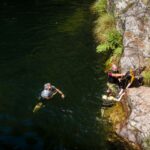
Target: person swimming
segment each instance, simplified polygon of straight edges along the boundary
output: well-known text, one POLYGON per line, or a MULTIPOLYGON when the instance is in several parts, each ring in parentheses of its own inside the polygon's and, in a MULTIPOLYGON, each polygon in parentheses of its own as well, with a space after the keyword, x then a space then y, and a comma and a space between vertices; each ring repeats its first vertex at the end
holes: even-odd
POLYGON ((41 91, 41 95, 40 95, 43 100, 48 100, 52 98, 55 94, 59 93, 61 96, 61 98, 64 98, 64 95, 62 91, 61 91, 57 88, 49 83, 45 83, 47 84, 44 84, 44 88, 42 92, 41 91))
POLYGON ((40 102, 38 102, 35 106, 33 110, 33 112, 37 112, 38 111, 42 108, 45 107, 45 103, 49 100, 52 99, 55 94, 59 93, 60 94, 62 99, 64 99, 65 96, 62 91, 57 88, 49 83, 45 83, 44 86, 44 88, 40 94, 39 98, 40 102))

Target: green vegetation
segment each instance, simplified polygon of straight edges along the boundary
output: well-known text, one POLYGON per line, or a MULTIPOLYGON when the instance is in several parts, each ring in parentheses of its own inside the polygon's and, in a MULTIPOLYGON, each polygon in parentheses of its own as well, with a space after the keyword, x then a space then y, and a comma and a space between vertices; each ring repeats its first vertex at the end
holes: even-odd
POLYGON ((106 37, 106 41, 101 42, 103 41, 100 42, 103 44, 98 45, 97 48, 97 52, 99 53, 104 52, 108 52, 106 51, 112 50, 116 56, 117 53, 117 55, 121 53, 122 49, 122 44, 121 46, 122 40, 122 39, 119 32, 115 29, 113 30, 112 31, 107 33, 106 37))
POLYGON ((150 59, 147 59, 145 62, 146 69, 142 72, 142 74, 144 81, 144 85, 149 86, 150 86, 150 59))
POLYGON ((107 11, 107 0, 99 0, 93 5, 92 10, 92 11, 98 15, 98 19, 95 22, 94 34, 98 44, 97 49, 96 47, 97 53, 102 53, 107 55, 108 59, 107 59, 105 64, 105 68, 108 68, 112 62, 118 64, 122 53, 122 36, 116 29, 115 18, 113 14, 108 12, 107 11), (109 53, 109 57, 108 55, 109 53))
POLYGON ((110 108, 105 110, 104 114, 104 118, 108 118, 109 122, 112 124, 113 130, 114 131, 115 131, 117 127, 118 127, 120 123, 124 121, 126 118, 126 114, 121 104, 122 103, 117 103, 112 107, 110 108))
POLYGON ((107 0, 98 0, 98 1, 94 3, 91 9, 92 11, 93 12, 98 15, 101 16, 101 15, 106 13, 107 11, 107 0))
POLYGON ((94 35, 96 36, 96 40, 99 42, 103 42, 102 43, 106 42, 109 36, 109 33, 113 30, 115 29, 115 21, 114 17, 110 14, 104 14, 100 17, 99 17, 95 23, 94 35))
POLYGON ((142 75, 144 79, 144 85, 150 86, 150 69, 149 71, 147 70, 143 72, 142 75))
POLYGON ((143 145, 144 150, 149 150, 150 144, 150 137, 146 137, 142 145, 143 145))

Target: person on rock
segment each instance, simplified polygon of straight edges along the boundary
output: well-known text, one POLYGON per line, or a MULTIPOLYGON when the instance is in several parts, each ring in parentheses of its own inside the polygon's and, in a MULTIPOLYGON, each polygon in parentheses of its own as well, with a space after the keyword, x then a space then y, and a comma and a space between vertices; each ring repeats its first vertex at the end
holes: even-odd
POLYGON ((118 86, 120 90, 119 94, 118 95, 118 96, 122 96, 120 95, 122 94, 124 90, 123 85, 121 78, 125 76, 125 74, 119 73, 119 71, 118 67, 114 64, 113 63, 111 69, 108 73, 108 84, 107 82, 108 90, 109 88, 112 92, 117 93, 117 91, 115 91, 117 87, 114 86, 114 84, 118 86))
POLYGON ((108 81, 107 86, 108 84, 108 90, 109 88, 112 92, 117 94, 117 91, 114 92, 115 88, 116 90, 117 88, 118 87, 112 88, 115 84, 116 85, 119 87, 120 91, 117 97, 119 100, 124 94, 125 90, 132 86, 135 86, 135 80, 137 85, 138 83, 138 87, 139 86, 143 84, 143 77, 140 76, 141 72, 147 67, 143 66, 145 67, 140 67, 134 70, 135 69, 129 68, 131 69, 124 74, 120 73, 119 74, 119 70, 118 67, 114 64, 113 63, 111 69, 108 73, 108 81), (138 70, 138 78, 136 75, 137 73, 136 73, 138 70))

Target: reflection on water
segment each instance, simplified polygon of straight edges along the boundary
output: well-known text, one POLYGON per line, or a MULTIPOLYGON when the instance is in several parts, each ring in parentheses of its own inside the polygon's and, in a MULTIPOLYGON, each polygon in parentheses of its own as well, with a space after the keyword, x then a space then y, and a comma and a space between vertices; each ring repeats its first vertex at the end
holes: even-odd
MULTIPOLYGON (((66 32, 68 34, 74 34, 78 33, 78 29, 79 31, 83 26, 86 20, 86 14, 84 10, 80 8, 77 8, 73 14, 72 16, 68 16, 68 18, 63 22, 65 23, 60 24, 58 27, 59 32, 66 32)), ((56 22, 57 25, 59 22, 56 22)))
POLYGON ((3 5, 0 6, 2 11, 0 15, 0 47, 0 66, 1 70, 0 77, 0 134, 0 148, 29 149, 57 149, 106 149, 106 146, 104 142, 104 133, 102 129, 99 109, 100 107, 100 101, 99 96, 103 87, 101 68, 97 70, 97 61, 95 51, 95 46, 93 41, 91 32, 92 26, 92 21, 89 10, 90 4, 85 1, 80 2, 76 0, 72 1, 63 0, 55 1, 48 1, 45 3, 40 1, 30 1, 30 4, 22 0, 22 4, 18 1, 13 2, 9 0, 3 0, 3 5), (63 101, 58 94, 46 106, 46 107, 34 115, 32 112, 34 105, 38 102, 37 97, 42 88, 44 83, 49 81, 54 85, 62 90, 65 93, 66 97, 63 101), (98 79, 100 75, 100 81, 98 79))

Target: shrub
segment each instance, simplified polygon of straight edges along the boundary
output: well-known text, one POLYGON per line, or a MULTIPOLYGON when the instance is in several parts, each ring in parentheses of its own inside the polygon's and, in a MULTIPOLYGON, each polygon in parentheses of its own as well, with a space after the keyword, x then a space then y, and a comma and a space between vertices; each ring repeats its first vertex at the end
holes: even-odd
POLYGON ((98 18, 95 22, 94 34, 96 39, 99 44, 96 49, 97 53, 101 53, 106 54, 105 56, 109 59, 106 60, 105 67, 108 68, 112 62, 118 64, 122 53, 122 36, 116 29, 115 18, 113 14, 107 13, 107 0, 99 0, 93 5, 92 10, 98 14, 98 18))
POLYGON ((115 55, 120 56, 122 53, 122 37, 120 33, 115 29, 111 30, 113 31, 107 33, 106 36, 107 40, 104 42, 103 42, 99 45, 98 45, 96 49, 98 53, 101 53, 108 52, 110 49, 112 54, 113 53, 115 55))
POLYGON ((97 21, 95 23, 94 35, 95 35, 97 41, 100 42, 106 42, 108 37, 108 33, 110 33, 115 27, 115 19, 113 15, 109 14, 104 14, 104 15, 97 19, 97 21))
MULTIPOLYGON (((108 42, 110 46, 110 48, 115 50, 116 48, 121 47, 122 47, 122 35, 115 29, 112 30, 112 31, 108 33, 108 37, 106 38, 108 38, 108 42)), ((114 52, 116 53, 120 53, 120 49, 118 49, 114 52)))
POLYGON ((114 30, 108 33, 107 36, 107 41, 99 45, 98 45, 96 49, 98 53, 110 53, 109 57, 106 62, 105 65, 106 70, 109 69, 110 65, 111 64, 113 63, 118 64, 122 53, 122 37, 120 33, 115 29, 114 30))

